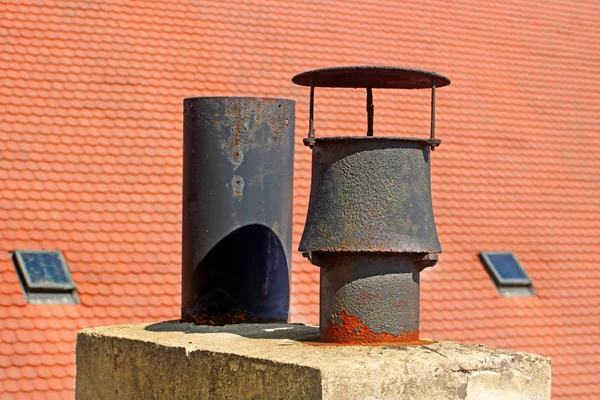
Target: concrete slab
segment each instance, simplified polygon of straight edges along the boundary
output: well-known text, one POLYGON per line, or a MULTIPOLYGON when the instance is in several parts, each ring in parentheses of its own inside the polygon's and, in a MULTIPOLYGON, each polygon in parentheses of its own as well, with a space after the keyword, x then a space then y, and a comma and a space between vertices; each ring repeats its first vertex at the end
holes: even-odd
POLYGON ((220 327, 199 326, 174 321, 161 323, 112 326, 81 330, 78 336, 76 399, 134 399, 142 398, 165 399, 464 399, 541 400, 550 399, 550 359, 539 355, 445 341, 426 343, 422 345, 356 346, 337 346, 317 344, 318 332, 316 327, 292 324, 245 324, 220 327))

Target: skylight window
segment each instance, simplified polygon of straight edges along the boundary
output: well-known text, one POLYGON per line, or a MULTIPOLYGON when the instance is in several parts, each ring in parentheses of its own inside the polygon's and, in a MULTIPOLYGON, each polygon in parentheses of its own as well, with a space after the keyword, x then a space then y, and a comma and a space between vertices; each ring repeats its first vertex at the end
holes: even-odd
POLYGON ((503 296, 509 297, 526 296, 535 296, 531 279, 527 274, 515 256, 512 252, 481 252, 480 256, 483 263, 490 276, 494 282, 499 293, 503 296))
POLYGON ((13 253, 12 257, 20 279, 26 298, 29 303, 79 303, 79 298, 76 291, 75 285, 61 251, 18 250, 13 253))

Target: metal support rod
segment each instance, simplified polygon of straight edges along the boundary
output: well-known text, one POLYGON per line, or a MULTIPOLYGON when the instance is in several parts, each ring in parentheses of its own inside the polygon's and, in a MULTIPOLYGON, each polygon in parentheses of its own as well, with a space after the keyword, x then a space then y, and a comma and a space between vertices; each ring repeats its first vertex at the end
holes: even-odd
POLYGON ((309 128, 308 137, 310 138, 314 138, 315 134, 314 125, 314 85, 312 79, 311 82, 310 95, 309 116, 309 128))
POLYGON ((432 80, 432 86, 431 107, 431 121, 430 134, 430 138, 433 139, 435 138, 435 94, 436 84, 435 80, 432 80))
POLYGON ((372 88, 367 88, 366 107, 366 109, 368 117, 368 123, 367 136, 373 136, 373 130, 374 112, 373 97, 372 88))

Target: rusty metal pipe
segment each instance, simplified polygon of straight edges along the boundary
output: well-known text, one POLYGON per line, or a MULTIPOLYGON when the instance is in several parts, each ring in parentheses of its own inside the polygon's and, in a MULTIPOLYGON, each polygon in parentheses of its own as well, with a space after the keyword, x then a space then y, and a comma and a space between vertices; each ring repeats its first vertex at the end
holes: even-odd
POLYGON ((321 284, 320 303, 320 341, 347 344, 409 343, 419 341, 419 304, 420 297, 419 270, 413 262, 416 256, 404 254, 384 253, 346 253, 313 253, 312 262, 320 267, 321 284))
POLYGON ((283 99, 240 97, 199 97, 184 100, 183 224, 182 247, 182 320, 202 324, 218 325, 243 322, 286 321, 289 311, 292 221, 294 133, 294 101, 283 99))
POLYGON ((311 191, 309 210, 300 248, 313 264, 321 267, 320 324, 320 341, 347 344, 405 343, 419 341, 419 274, 422 269, 434 265, 441 250, 433 217, 430 187, 430 150, 427 139, 383 137, 330 138, 316 138, 314 146, 311 191))
POLYGON ((320 341, 345 344, 417 343, 419 339, 419 274, 425 268, 434 266, 442 250, 437 236, 432 207, 430 176, 430 154, 442 141, 435 137, 435 89, 450 84, 449 78, 433 72, 393 67, 356 66, 326 68, 304 72, 293 77, 293 83, 311 87, 311 127, 313 122, 314 87, 333 87, 366 88, 367 136, 315 138, 312 129, 303 142, 313 149, 311 189, 308 213, 299 249, 314 265, 321 267, 320 298, 320 341), (430 138, 426 139, 403 137, 373 137, 373 88, 432 89, 430 138))

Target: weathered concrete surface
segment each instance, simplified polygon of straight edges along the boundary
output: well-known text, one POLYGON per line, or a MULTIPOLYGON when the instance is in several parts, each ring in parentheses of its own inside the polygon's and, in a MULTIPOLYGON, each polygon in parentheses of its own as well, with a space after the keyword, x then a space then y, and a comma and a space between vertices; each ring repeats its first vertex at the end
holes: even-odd
POLYGON ((316 327, 288 324, 251 324, 210 327, 177 322, 113 326, 81 330, 78 336, 76 399, 393 399, 464 399, 473 400, 550 399, 550 359, 539 355, 450 342, 433 342, 419 346, 335 346, 314 344, 319 335, 316 327))

